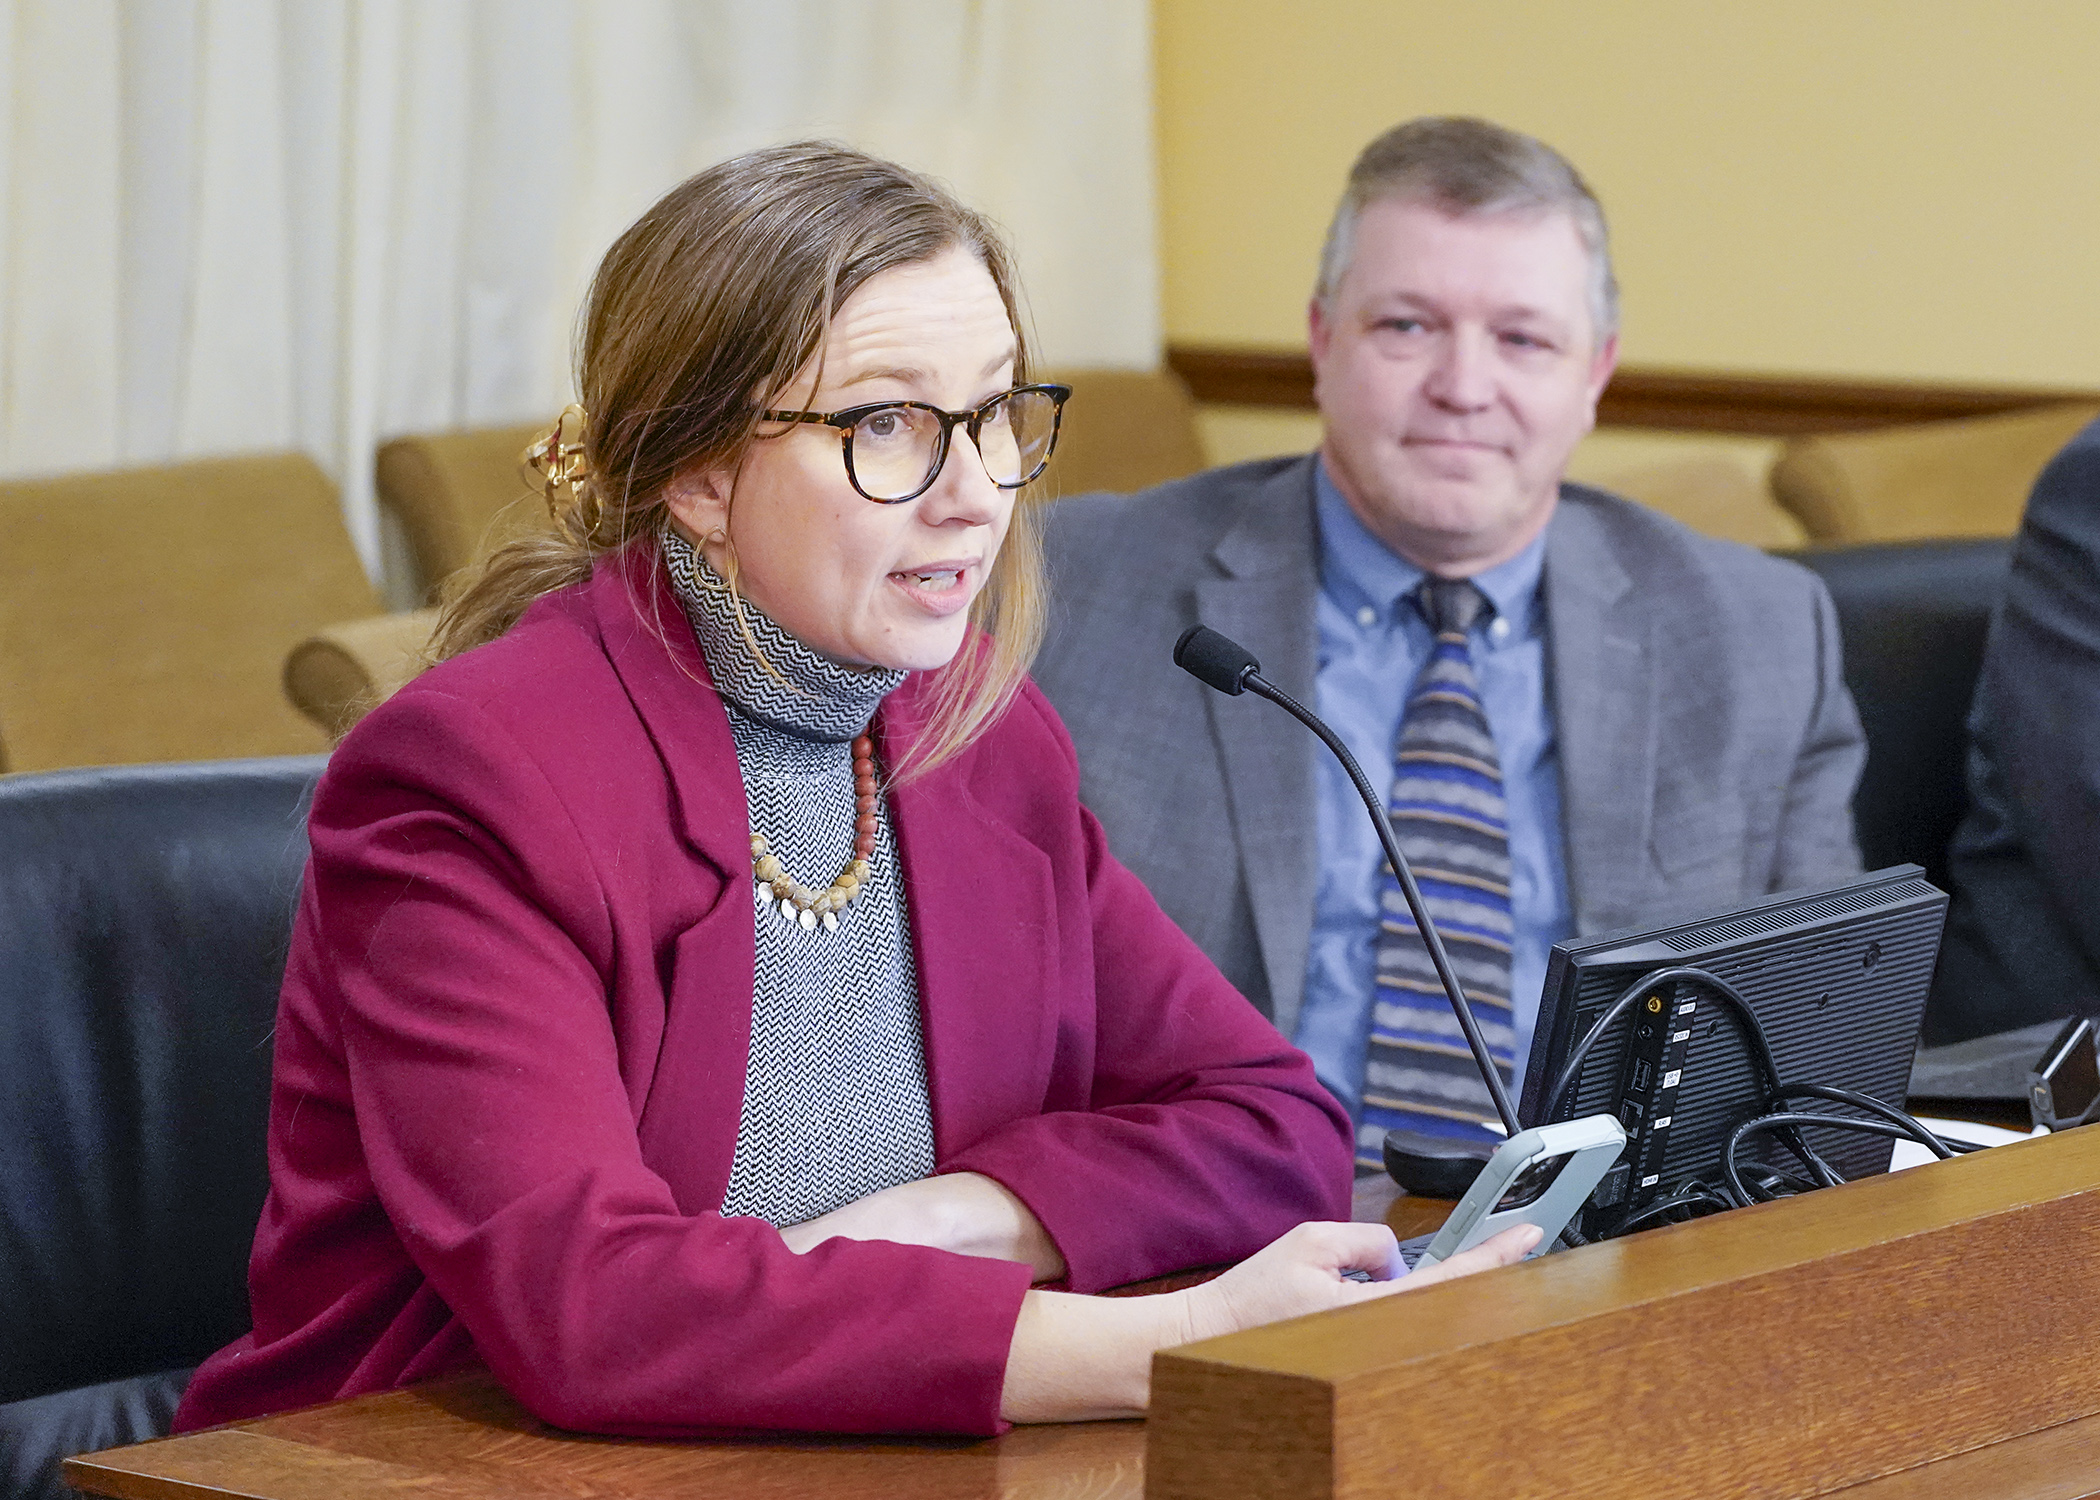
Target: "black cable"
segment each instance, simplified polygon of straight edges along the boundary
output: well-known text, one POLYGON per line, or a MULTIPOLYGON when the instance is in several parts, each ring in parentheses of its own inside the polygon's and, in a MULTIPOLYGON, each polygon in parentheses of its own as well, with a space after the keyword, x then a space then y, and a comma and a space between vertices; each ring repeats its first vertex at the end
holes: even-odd
MULTIPOLYGON (((1548 1094, 1541 1118, 1552 1121, 1570 1094, 1591 1051, 1612 1025, 1646 994, 1661 987, 1681 983, 1695 984, 1723 1000, 1732 1011, 1770 1090, 1783 1086, 1761 1023, 1745 998, 1729 983, 1707 970, 1692 966, 1672 966, 1645 973, 1612 1002, 1573 1049, 1548 1094)), ((1797 1134, 1785 1133, 1779 1139, 1824 1186, 1835 1186, 1842 1180, 1797 1134)))
POLYGON ((1750 1165, 1754 1173, 1751 1185, 1765 1198, 1796 1195, 1815 1190, 1824 1184, 1804 1179, 1770 1162, 1755 1162, 1750 1165))
POLYGON ((1722 1165, 1730 1186, 1736 1190, 1741 1206, 1760 1200, 1743 1185, 1736 1159, 1742 1141, 1752 1135, 1805 1126, 1821 1126, 1898 1138, 1915 1138, 1899 1124, 1878 1119, 1858 1119, 1801 1111, 1767 1113, 1744 1121, 1736 1127, 1724 1148, 1722 1165))
POLYGON ((1683 1222, 1669 1219, 1670 1214, 1684 1213, 1688 1219, 1708 1215, 1738 1206, 1722 1194, 1697 1182, 1687 1184, 1669 1197, 1648 1205, 1623 1219, 1614 1228, 1613 1235, 1630 1233, 1647 1226, 1647 1221, 1683 1222))
POLYGON ((1943 1139, 1911 1116, 1863 1093, 1825 1085, 1797 1084, 1773 1090, 1771 1101, 1775 1104, 1796 1098, 1813 1098, 1840 1104, 1875 1115, 1900 1128, 1911 1139, 1925 1146, 1941 1159, 1948 1159, 1960 1153, 1956 1144, 1943 1139))
MULTIPOLYGON (((1804 1112, 1781 1112, 1761 1115, 1745 1121, 1733 1131, 1723 1153, 1722 1166, 1729 1185, 1737 1196, 1738 1207, 1761 1201, 1743 1183, 1736 1159, 1741 1142, 1750 1135, 1806 1126, 1825 1127, 1902 1138, 1917 1139, 1912 1129, 1881 1119, 1857 1119, 1804 1112)), ((1930 1134, 1911 1121, 1916 1131, 1930 1134)))
POLYGON ((1571 1052, 1547 1097, 1541 1118, 1551 1121, 1570 1093, 1591 1051, 1611 1025, 1649 991, 1674 983, 1695 983, 1707 988, 1727 1002, 1738 1018, 1770 1090, 1781 1086, 1781 1080, 1763 1028, 1746 1000, 1728 983, 1706 970, 1690 966, 1674 966, 1648 972, 1625 989, 1608 1007, 1571 1052))

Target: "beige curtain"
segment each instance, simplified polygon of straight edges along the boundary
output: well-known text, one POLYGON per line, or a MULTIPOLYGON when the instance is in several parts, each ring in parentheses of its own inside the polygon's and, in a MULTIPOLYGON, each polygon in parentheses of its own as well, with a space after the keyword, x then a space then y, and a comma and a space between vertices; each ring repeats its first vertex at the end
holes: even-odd
POLYGON ((374 445, 395 433, 530 420, 569 400, 569 333, 591 267, 616 232, 680 177, 734 150, 815 133, 843 139, 935 173, 1003 221, 1016 239, 1042 351, 1055 362, 1150 367, 1159 357, 1148 11, 1134 0, 406 0, 0 0, 0 474, 23 475, 257 449, 303 448, 342 484, 347 525, 376 578, 383 549, 370 491, 374 445))

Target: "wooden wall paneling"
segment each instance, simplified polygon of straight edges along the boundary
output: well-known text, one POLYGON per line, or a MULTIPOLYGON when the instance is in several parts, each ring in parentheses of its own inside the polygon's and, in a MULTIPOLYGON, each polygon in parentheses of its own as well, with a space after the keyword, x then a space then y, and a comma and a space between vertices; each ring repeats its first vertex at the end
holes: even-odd
MULTIPOLYGON (((1746 375, 1626 366, 1618 370, 1599 403, 1599 425, 1785 437, 1814 433, 1853 431, 2022 410, 2067 402, 2100 400, 2100 392, 1842 380, 1823 378, 1746 375)), ((1297 352, 1170 345, 1165 358, 1201 403, 1306 409, 1313 407, 1313 378, 1308 356, 1297 352)))

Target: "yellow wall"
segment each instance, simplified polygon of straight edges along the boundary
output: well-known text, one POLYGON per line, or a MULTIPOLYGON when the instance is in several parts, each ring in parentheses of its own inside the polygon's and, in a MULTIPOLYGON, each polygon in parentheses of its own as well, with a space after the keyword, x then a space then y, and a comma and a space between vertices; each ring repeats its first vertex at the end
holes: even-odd
POLYGON ((1172 342, 1303 347, 1303 305, 1325 221, 1354 152, 1384 126, 1419 113, 1478 113, 1543 137, 1575 160, 1607 206, 1625 298, 1624 358, 1644 365, 2100 388, 2100 5, 2084 0, 1534 0, 1458 5, 1411 0, 1154 0, 1166 337, 1172 342))

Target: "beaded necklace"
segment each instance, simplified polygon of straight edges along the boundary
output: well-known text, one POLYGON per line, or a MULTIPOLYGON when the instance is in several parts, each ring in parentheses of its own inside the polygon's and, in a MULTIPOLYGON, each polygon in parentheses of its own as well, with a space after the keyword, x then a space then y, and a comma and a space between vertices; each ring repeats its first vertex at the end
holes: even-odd
POLYGON ((879 804, 871 738, 863 733, 852 741, 856 810, 854 854, 828 888, 819 891, 793 880, 770 849, 767 838, 753 830, 750 842, 754 873, 761 887, 769 889, 783 920, 796 921, 805 929, 814 929, 820 922, 827 932, 838 929, 837 913, 854 900, 870 874, 870 861, 875 850, 879 804))
POLYGON ((751 861, 758 894, 787 922, 809 930, 837 931, 839 914, 866 888, 877 847, 880 806, 873 742, 863 727, 883 697, 906 678, 900 670, 849 668, 820 655, 745 600, 739 599, 692 544, 674 529, 666 528, 661 540, 675 586, 684 601, 718 692, 741 712, 758 723, 803 740, 851 745, 855 814, 852 855, 827 887, 815 888, 793 879, 768 839, 753 826, 750 836, 751 861))

